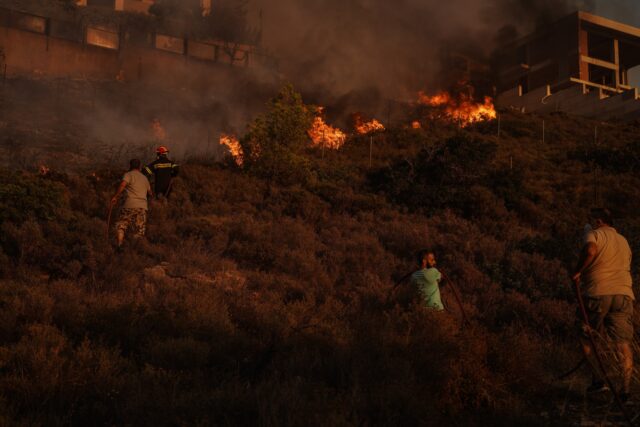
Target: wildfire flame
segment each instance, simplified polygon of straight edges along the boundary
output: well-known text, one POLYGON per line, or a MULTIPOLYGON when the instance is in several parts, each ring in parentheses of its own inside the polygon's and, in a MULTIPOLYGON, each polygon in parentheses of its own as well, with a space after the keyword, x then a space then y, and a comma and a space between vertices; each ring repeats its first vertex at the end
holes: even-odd
POLYGON ((370 120, 372 121, 365 122, 360 114, 356 114, 354 117, 354 128, 358 134, 364 135, 372 132, 381 131, 385 130, 384 124, 375 119, 370 120))
POLYGON ((493 119, 497 117, 496 111, 491 97, 485 97, 484 102, 480 103, 474 101, 467 95, 461 94, 456 98, 452 97, 448 92, 442 92, 431 97, 420 91, 419 96, 418 103, 443 109, 445 115, 450 119, 459 123, 464 127, 477 122, 493 119))
POLYGON ((321 116, 316 116, 308 133, 314 145, 325 147, 331 149, 338 149, 345 143, 347 136, 344 132, 325 123, 325 122, 321 116))
POLYGON ((413 121, 411 125, 411 128, 417 130, 422 128, 422 126, 420 122, 418 121, 413 121))
POLYGON ((157 118, 154 118, 151 124, 151 128, 154 138, 159 141, 164 141, 166 138, 166 132, 157 118))
POLYGON ((227 147, 236 164, 239 166, 243 166, 244 156, 243 151, 239 141, 235 136, 227 135, 223 134, 220 138, 219 143, 227 147))

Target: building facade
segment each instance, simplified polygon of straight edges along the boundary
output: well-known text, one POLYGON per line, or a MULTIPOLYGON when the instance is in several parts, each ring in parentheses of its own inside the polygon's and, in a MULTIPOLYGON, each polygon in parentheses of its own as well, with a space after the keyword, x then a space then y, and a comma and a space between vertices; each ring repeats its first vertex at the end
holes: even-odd
POLYGON ((618 117, 633 118, 640 117, 640 105, 637 88, 631 87, 629 79, 629 70, 640 65, 640 29, 584 12, 577 12, 545 28, 502 48, 495 65, 497 80, 497 105, 505 107, 514 107, 524 111, 537 112, 562 111, 588 116, 606 118, 618 117))
MULTIPOLYGON (((77 0, 77 4, 80 6, 90 6, 105 7, 120 11, 125 11, 143 13, 147 13, 150 7, 154 2, 154 0, 77 0)), ((211 0, 200 0, 201 7, 204 15, 208 15, 211 11, 211 0)))

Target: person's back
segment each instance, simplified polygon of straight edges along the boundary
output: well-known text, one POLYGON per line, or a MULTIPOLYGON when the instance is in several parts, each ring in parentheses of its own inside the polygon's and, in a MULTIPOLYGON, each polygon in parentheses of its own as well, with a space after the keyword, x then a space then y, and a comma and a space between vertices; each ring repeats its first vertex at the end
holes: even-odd
POLYGON ((126 197, 123 208, 128 209, 148 209, 147 200, 147 196, 150 186, 148 179, 138 169, 134 169, 127 172, 123 175, 123 181, 127 183, 125 189, 126 197))
POLYGON ((157 149, 158 158, 144 168, 144 173, 149 177, 154 176, 154 190, 157 196, 162 196, 167 197, 171 188, 171 180, 179 174, 179 165, 175 163, 167 157, 168 151, 167 147, 162 146, 157 149))
POLYGON ((592 262, 584 271, 582 275, 583 283, 583 288, 588 296, 619 295, 626 295, 635 300, 632 288, 632 279, 630 271, 631 265, 631 250, 626 239, 612 227, 607 224, 587 233, 585 237, 585 244, 592 243, 597 246, 597 254, 592 262))

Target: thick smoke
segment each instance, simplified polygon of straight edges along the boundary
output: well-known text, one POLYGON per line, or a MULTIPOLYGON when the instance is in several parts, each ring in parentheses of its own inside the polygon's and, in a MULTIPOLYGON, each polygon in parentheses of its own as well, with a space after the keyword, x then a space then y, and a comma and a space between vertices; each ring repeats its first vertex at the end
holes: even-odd
MULTIPOLYGON (((224 153, 217 142, 221 133, 243 133, 247 124, 262 110, 265 102, 286 81, 291 82, 305 94, 305 101, 325 105, 334 123, 345 125, 349 114, 358 111, 375 116, 388 124, 398 110, 396 101, 414 100, 418 90, 435 91, 441 88, 441 52, 456 51, 486 60, 499 44, 528 32, 578 9, 590 11, 639 26, 639 7, 634 0, 447 0, 249 0, 250 21, 256 33, 261 30, 263 47, 279 60, 279 79, 247 73, 240 80, 234 70, 205 90, 192 91, 185 88, 182 81, 167 81, 160 87, 134 83, 112 86, 87 82, 88 87, 70 91, 53 84, 52 90, 42 89, 28 97, 45 112, 42 128, 56 127, 60 123, 72 123, 74 132, 58 142, 68 148, 67 140, 78 140, 78 154, 103 157, 110 162, 120 162, 131 154, 120 149, 137 146, 150 147, 158 143, 150 129, 151 122, 157 118, 166 130, 166 143, 178 159, 202 153, 219 156, 224 153)), ((42 145, 52 145, 38 129, 17 129, 34 113, 16 108, 29 90, 14 81, 3 95, 8 103, 4 111, 12 111, 14 117, 0 117, 0 127, 15 129, 16 135, 5 138, 9 147, 21 139, 29 140, 31 147, 42 138, 42 145)), ((241 4, 245 0, 227 0, 241 4)))
POLYGON ((356 90, 374 87, 387 98, 398 99, 412 98, 418 89, 437 90, 437 75, 440 71, 440 53, 443 49, 462 50, 486 58, 499 41, 522 35, 540 25, 550 22, 578 9, 592 11, 596 9, 595 0, 494 0, 490 1, 460 0, 400 0, 391 2, 387 0, 252 0, 252 9, 263 11, 263 43, 281 58, 282 71, 306 91, 337 96, 356 90))

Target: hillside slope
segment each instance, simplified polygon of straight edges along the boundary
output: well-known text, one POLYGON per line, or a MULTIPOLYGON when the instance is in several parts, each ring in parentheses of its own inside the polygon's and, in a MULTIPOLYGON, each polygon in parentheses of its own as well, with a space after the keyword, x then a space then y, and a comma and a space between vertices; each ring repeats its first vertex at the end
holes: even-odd
MULTIPOLYGON (((285 185, 202 155, 185 159, 170 202, 151 206, 147 240, 128 240, 121 254, 107 238, 107 203, 126 164, 124 154, 117 159, 88 155, 75 163, 69 153, 86 153, 82 131, 72 111, 49 122, 37 146, 30 146, 31 119, 5 97, 0 133, 5 159, 19 146, 31 153, 19 164, 9 162, 0 173, 0 421, 12 425, 254 425, 350 425, 564 425, 574 423, 576 414, 561 408, 567 396, 567 384, 553 379, 579 361, 574 324, 574 304, 567 271, 575 261, 588 207, 602 203, 616 212, 617 225, 637 254, 640 247, 637 188, 640 153, 637 124, 596 123, 560 115, 538 117, 502 111, 499 137, 497 120, 462 128, 436 119, 423 130, 407 129, 401 122, 375 137, 369 169, 370 138, 352 136, 339 152, 303 147, 301 154, 310 175, 304 182, 285 185), (434 248, 440 265, 458 287, 471 324, 464 324, 449 285, 443 287, 447 313, 424 310, 407 284, 393 285, 414 267, 414 252, 425 247, 434 248), (63 158, 45 174, 37 172, 40 163, 63 158), (542 119, 547 133, 542 144, 542 119)), ((127 149, 145 155, 142 147, 127 149)), ((633 271, 637 286, 638 260, 633 271)))

